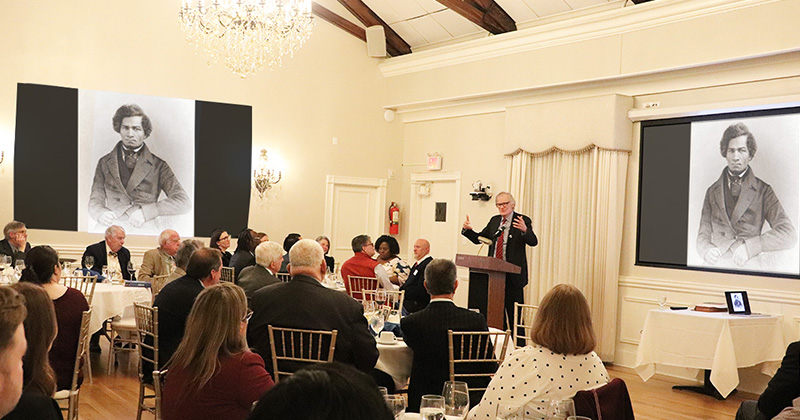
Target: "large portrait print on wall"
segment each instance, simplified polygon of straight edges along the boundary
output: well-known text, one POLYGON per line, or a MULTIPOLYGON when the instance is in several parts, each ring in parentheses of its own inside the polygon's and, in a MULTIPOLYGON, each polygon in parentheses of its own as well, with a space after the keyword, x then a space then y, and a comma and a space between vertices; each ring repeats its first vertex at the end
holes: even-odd
POLYGON ((194 237, 195 147, 195 101, 191 100, 86 90, 80 89, 78 96, 78 229, 101 234, 111 224, 123 226, 129 234, 155 235, 167 228, 176 230, 183 237, 194 237))
POLYGON ((696 121, 691 123, 691 136, 689 176, 687 251, 687 266, 702 268, 742 271, 767 272, 794 275, 800 274, 797 230, 800 219, 800 162, 800 116, 795 114, 696 121))

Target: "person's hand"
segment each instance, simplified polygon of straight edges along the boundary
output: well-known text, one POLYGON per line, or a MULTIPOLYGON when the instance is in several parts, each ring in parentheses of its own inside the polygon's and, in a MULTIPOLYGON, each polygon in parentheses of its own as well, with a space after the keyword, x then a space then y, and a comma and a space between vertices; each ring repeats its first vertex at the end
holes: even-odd
POLYGON ((742 266, 746 263, 749 258, 745 244, 743 244, 734 251, 733 256, 733 260, 737 265, 742 266))
POLYGON ((98 221, 101 225, 109 225, 114 221, 115 217, 114 213, 111 211, 105 211, 99 216, 98 221))
POLYGON ((129 219, 130 222, 133 227, 141 227, 144 223, 145 221, 143 212, 141 208, 135 210, 130 214, 129 219))
POLYGON ((472 230, 468 214, 464 223, 461 227, 465 230, 472 230))
POLYGON ((514 220, 512 225, 523 233, 523 234, 527 232, 527 227, 522 216, 517 216, 514 220))
POLYGON ((716 247, 709 250, 704 257, 704 260, 710 264, 716 264, 718 260, 721 255, 721 251, 717 248, 716 247))

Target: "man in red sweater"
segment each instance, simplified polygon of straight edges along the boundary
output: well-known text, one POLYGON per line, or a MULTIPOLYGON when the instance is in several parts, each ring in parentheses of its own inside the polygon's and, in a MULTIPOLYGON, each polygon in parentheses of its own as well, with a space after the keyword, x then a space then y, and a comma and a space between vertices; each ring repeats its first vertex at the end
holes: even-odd
POLYGON ((393 285, 389 280, 388 275, 383 267, 375 260, 371 257, 376 253, 374 245, 371 239, 368 235, 358 235, 352 239, 351 244, 354 252, 354 256, 345 262, 341 268, 341 273, 348 293, 350 293, 349 276, 371 277, 377 278, 386 290, 397 290, 397 286, 393 285))

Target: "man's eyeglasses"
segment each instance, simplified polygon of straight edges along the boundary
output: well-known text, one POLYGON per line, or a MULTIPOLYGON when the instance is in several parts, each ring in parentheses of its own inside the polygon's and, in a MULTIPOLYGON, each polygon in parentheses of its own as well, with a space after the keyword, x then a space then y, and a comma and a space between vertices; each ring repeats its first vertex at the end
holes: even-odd
POLYGON ((225 237, 221 237, 220 236, 219 241, 222 241, 230 239, 230 236, 226 236, 225 237))
POLYGON ((497 204, 496 202, 496 207, 500 208, 503 207, 507 206, 511 203, 509 202, 498 202, 497 204))
POLYGON ((249 322, 253 314, 253 311, 248 309, 247 313, 246 314, 242 320, 244 322, 249 322))

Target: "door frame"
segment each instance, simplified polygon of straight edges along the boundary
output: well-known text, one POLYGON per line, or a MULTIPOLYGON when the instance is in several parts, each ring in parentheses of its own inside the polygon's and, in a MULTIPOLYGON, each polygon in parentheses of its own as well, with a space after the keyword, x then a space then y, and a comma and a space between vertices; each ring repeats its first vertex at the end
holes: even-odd
MULTIPOLYGON (((412 249, 414 241, 422 236, 420 230, 419 224, 420 198, 417 192, 420 185, 431 182, 455 182, 456 194, 453 210, 453 214, 455 214, 457 225, 460 215, 460 202, 459 195, 461 192, 461 171, 454 171, 452 172, 430 172, 414 173, 410 174, 410 182, 409 220, 417 220, 417 223, 409 223, 409 234, 408 243, 406 249, 412 249)), ((452 249, 457 252, 458 248, 458 235, 454 235, 450 240, 452 241, 452 249)), ((439 256, 454 259, 455 255, 451 256, 439 256)))
POLYGON ((386 222, 386 215, 383 209, 385 205, 386 199, 387 179, 350 177, 346 176, 327 175, 326 180, 326 192, 324 216, 324 231, 326 236, 331 237, 332 233, 334 212, 333 204, 335 187, 340 186, 349 185, 361 187, 372 187, 376 189, 378 194, 378 198, 372 210, 373 214, 377 215, 374 223, 369 227, 369 231, 365 233, 371 236, 380 235, 386 222))

